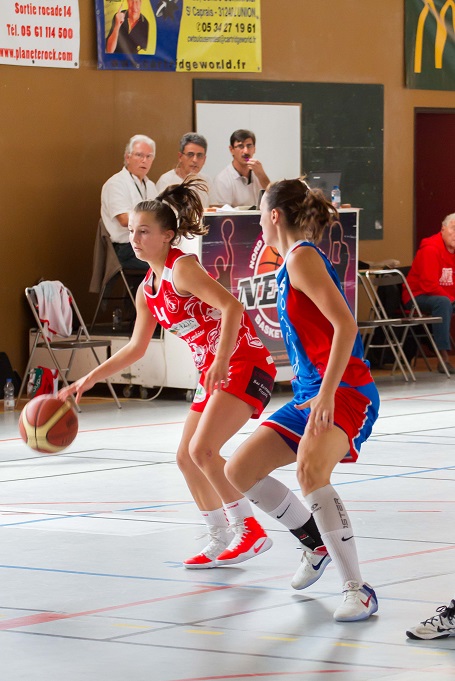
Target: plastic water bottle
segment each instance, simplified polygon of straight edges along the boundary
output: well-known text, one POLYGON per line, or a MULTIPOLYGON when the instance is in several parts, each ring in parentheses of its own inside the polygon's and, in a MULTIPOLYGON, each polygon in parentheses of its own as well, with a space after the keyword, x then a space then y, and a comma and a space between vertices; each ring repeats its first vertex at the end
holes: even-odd
POLYGON ((336 185, 332 187, 331 196, 331 201, 333 206, 338 209, 341 205, 341 193, 339 188, 340 187, 336 185))
POLYGON ((14 411, 15 407, 15 403, 14 386, 11 378, 7 378, 4 388, 4 412, 10 411, 14 411))

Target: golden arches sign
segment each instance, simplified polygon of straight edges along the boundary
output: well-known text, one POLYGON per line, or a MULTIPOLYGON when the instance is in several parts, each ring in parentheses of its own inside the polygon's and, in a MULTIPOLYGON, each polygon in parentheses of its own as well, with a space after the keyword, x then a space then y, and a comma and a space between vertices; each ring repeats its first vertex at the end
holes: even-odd
POLYGON ((453 26, 451 31, 452 39, 455 32, 455 0, 446 0, 439 13, 433 0, 424 0, 424 6, 421 10, 417 24, 415 43, 414 68, 414 73, 421 73, 422 69, 422 59, 423 45, 425 24, 430 12, 435 18, 437 23, 435 43, 435 68, 442 69, 443 63, 443 54, 447 40, 448 30, 446 19, 446 14, 450 8, 452 11, 452 22, 453 26))

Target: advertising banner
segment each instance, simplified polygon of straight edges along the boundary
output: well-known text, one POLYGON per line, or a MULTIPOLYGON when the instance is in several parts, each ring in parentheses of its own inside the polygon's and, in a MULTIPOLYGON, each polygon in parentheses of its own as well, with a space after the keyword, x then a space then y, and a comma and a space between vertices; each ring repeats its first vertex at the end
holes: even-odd
MULTIPOLYGON (((202 241, 202 264, 209 273, 242 302, 252 321, 258 336, 271 353, 277 366, 287 366, 289 362, 283 341, 276 308, 277 290, 275 272, 283 260, 276 250, 264 244, 259 212, 232 214, 206 214, 204 220, 209 228, 209 233, 202 241)), ((354 211, 340 214, 340 221, 335 221, 319 246, 331 260, 340 278, 351 309, 355 312, 356 300, 357 253, 357 217, 354 211)))
POLYGON ((80 28, 78 0, 33 0, 26 2, 18 2, 14 0, 1 0, 0 27, 0 64, 62 68, 79 68, 80 28))
POLYGON ((258 72, 262 70, 261 59, 260 0, 95 0, 96 10, 98 53, 98 69, 162 71, 237 73, 258 72))
POLYGON ((419 89, 444 90, 455 90, 455 0, 406 0, 405 42, 406 62, 406 84, 408 88, 419 89))

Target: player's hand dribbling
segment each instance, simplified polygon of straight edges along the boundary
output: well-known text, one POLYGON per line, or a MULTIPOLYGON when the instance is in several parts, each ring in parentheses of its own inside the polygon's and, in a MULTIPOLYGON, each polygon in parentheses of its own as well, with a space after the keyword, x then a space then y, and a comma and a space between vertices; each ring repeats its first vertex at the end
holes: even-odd
POLYGON ((83 393, 92 388, 95 384, 96 380, 92 378, 90 374, 89 374, 79 379, 67 387, 65 387, 58 392, 57 395, 58 399, 65 401, 70 395, 75 394, 75 399, 76 403, 79 403, 83 393))

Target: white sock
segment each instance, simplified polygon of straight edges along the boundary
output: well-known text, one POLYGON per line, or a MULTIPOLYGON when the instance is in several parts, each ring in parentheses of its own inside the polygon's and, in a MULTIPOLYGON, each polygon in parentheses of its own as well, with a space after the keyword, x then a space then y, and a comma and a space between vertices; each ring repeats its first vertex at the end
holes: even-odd
POLYGON ((259 481, 243 494, 255 505, 289 529, 294 529, 302 527, 309 519, 311 515, 309 511, 291 490, 278 480, 270 476, 267 476, 259 481))
POLYGON ((223 505, 226 514, 229 522, 232 522, 239 519, 243 519, 247 517, 251 517, 253 515, 249 501, 244 497, 242 497, 236 501, 223 505))
POLYGON ((202 516, 207 526, 215 526, 224 528, 228 528, 228 521, 225 512, 223 508, 219 508, 211 511, 201 511, 202 516))
POLYGON ((329 484, 313 492, 305 497, 307 503, 312 510, 313 516, 322 538, 335 566, 341 577, 343 586, 348 581, 355 581, 362 585, 363 581, 360 572, 354 535, 350 520, 344 505, 335 489, 329 484))

